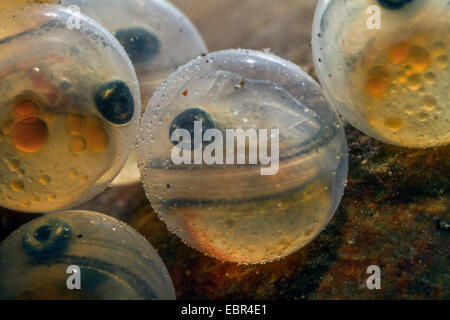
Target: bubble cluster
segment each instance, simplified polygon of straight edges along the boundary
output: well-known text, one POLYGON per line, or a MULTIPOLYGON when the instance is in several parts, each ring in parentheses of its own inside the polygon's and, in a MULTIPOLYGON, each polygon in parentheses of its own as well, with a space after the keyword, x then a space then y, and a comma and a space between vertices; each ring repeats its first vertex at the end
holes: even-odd
POLYGON ((152 205, 171 231, 177 234, 184 242, 206 254, 223 260, 241 263, 261 263, 281 258, 301 248, 318 235, 332 217, 342 196, 347 169, 347 153, 344 132, 337 115, 325 100, 318 85, 296 65, 270 54, 246 50, 229 50, 209 54, 198 58, 180 68, 167 79, 153 97, 144 114, 138 140, 138 158, 144 186, 152 205), (248 132, 243 144, 239 144, 239 138, 229 138, 230 132, 248 132), (271 161, 263 161, 267 157, 270 152, 271 161), (181 154, 185 161, 179 162, 181 154), (279 167, 273 171, 275 162, 279 167))
POLYGON ((67 211, 42 216, 24 225, 13 233, 0 244, 0 299, 142 299, 176 299, 171 279, 163 262, 151 245, 132 228, 117 220, 99 213, 82 211, 67 211), (67 282, 72 272, 66 272, 69 266, 79 267, 81 290, 69 290, 67 282))
POLYGON ((0 10, 4 28, 0 29, 0 74, 2 81, 0 88, 0 206, 22 211, 37 212, 48 212, 75 206, 88 200, 105 189, 123 166, 132 149, 138 124, 140 99, 136 76, 130 61, 116 39, 98 24, 81 15, 81 30, 69 30, 66 23, 72 13, 65 8, 41 4, 30 4, 25 7, 13 7, 0 10))
POLYGON ((390 144, 409 147, 430 147, 444 145, 450 143, 450 109, 449 104, 450 80, 450 71, 448 60, 450 53, 450 4, 440 0, 388 1, 365 0, 351 3, 345 2, 319 1, 316 13, 313 34, 313 49, 315 62, 320 80, 327 91, 328 96, 346 120, 369 135, 390 144), (367 24, 368 15, 367 8, 375 4, 382 4, 382 9, 380 14, 381 29, 368 29, 367 24))

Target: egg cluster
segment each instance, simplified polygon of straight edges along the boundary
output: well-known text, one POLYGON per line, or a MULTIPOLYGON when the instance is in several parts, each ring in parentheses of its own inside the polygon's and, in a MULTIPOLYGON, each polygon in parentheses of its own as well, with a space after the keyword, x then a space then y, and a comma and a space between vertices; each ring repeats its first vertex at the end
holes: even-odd
MULTIPOLYGON (((79 0, 62 0, 58 2, 64 6, 76 6, 83 13, 97 21, 115 36, 126 51, 132 62, 138 78, 141 95, 141 110, 145 109, 153 93, 168 76, 172 72, 178 67, 207 51, 206 45, 195 27, 185 15, 166 0, 93 0, 89 1, 79 0), (121 12, 121 18, 117 20, 117 12, 121 12)), ((137 165, 135 152, 133 151, 121 172, 113 181, 113 185, 120 186, 139 182, 140 174, 137 165)))
POLYGON ((313 28, 313 54, 318 75, 324 90, 296 65, 268 52, 236 49, 209 53, 201 36, 186 16, 165 0, 10 0, 0 5, 0 206, 22 212, 49 213, 22 226, 0 245, 0 299, 175 299, 174 288, 164 263, 148 242, 134 230, 120 221, 96 212, 66 211, 88 201, 109 186, 141 182, 154 209, 170 230, 191 247, 220 260, 244 264, 264 263, 283 258, 308 244, 323 230, 336 212, 344 192, 348 168, 347 142, 339 112, 345 120, 369 135, 384 142, 405 147, 433 147, 450 143, 449 71, 450 43, 450 2, 440 0, 377 0, 343 1, 319 0, 313 28), (81 273, 84 291, 68 291, 67 272, 81 273), (380 20, 372 27, 368 19, 380 20))

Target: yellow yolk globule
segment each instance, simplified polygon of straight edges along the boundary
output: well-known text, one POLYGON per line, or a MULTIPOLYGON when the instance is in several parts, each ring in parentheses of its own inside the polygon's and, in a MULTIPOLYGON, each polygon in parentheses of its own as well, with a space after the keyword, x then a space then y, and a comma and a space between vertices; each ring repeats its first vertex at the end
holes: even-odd
MULTIPOLYGON (((436 88, 443 84, 435 82, 448 80, 448 56, 449 52, 442 38, 446 36, 437 37, 421 35, 416 35, 407 41, 397 42, 388 46, 385 51, 385 55, 381 54, 369 65, 361 72, 366 72, 367 76, 364 100, 367 116, 371 125, 382 134, 394 135, 403 130, 413 130, 415 125, 419 122, 431 127, 429 131, 433 130, 434 122, 439 120, 442 116, 443 109, 448 101, 442 98, 436 88)), ((418 137, 418 143, 427 137, 423 136, 418 137)), ((447 131, 450 130, 450 123, 444 120, 447 124, 447 131)))

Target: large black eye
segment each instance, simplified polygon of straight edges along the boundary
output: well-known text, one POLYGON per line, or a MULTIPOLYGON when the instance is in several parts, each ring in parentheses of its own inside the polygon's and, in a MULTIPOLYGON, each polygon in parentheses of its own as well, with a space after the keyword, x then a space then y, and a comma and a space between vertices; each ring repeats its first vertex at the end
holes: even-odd
POLYGON ((149 31, 142 28, 131 28, 127 29, 122 29, 116 32, 115 36, 119 41, 122 45, 127 53, 134 64, 149 61, 159 54, 160 48, 160 42, 158 38, 154 34, 149 31))
POLYGON ((407 4, 413 1, 414 0, 378 0, 379 4, 385 8, 390 9, 399 9, 406 5, 407 4))
POLYGON ((123 81, 115 80, 104 84, 98 89, 95 95, 95 102, 97 109, 105 119, 114 124, 120 125, 128 123, 132 118, 134 113, 135 105, 133 97, 129 88, 123 81))
POLYGON ((65 250, 72 237, 72 230, 69 224, 63 221, 56 219, 50 219, 46 224, 42 225, 35 229, 32 229, 25 233, 23 237, 23 245, 24 249, 28 254, 37 258, 44 258, 49 255, 55 255, 59 254, 65 250))
MULTIPOLYGON (((194 121, 202 121, 202 141, 204 132, 209 129, 215 128, 214 122, 209 114, 205 111, 199 108, 191 108, 185 110, 176 116, 173 120, 171 124, 169 134, 170 139, 175 130, 180 129, 184 129, 190 132, 191 140, 191 145, 192 151, 194 148, 194 121)), ((173 145, 177 145, 179 141, 172 141, 173 145)))

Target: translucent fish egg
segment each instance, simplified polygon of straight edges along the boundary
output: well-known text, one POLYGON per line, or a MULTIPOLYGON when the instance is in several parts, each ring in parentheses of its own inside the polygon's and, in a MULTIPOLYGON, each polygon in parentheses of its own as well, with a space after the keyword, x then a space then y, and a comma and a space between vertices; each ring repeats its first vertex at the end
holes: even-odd
POLYGON ((0 245, 0 299, 176 299, 171 279, 163 262, 155 250, 142 236, 129 226, 115 219, 99 213, 83 211, 68 211, 44 215, 24 225, 9 236, 0 245), (79 278, 74 277, 75 272, 79 272, 79 278))
POLYGON ((142 236, 129 226, 106 215, 94 212, 82 211, 66 211, 46 215, 31 221, 14 232, 0 244, 0 299, 175 299, 175 294, 171 279, 163 262, 155 250, 142 236), (78 287, 75 278, 69 278, 73 273, 71 265, 79 268, 76 272, 80 272, 78 287))
POLYGON ((39 4, 31 4, 24 7, 11 7, 0 11, 2 25, 0 35, 0 206, 20 211, 39 212, 48 212, 76 206, 88 200, 105 189, 122 168, 133 147, 139 122, 140 95, 135 72, 129 59, 117 40, 100 25, 82 15, 77 16, 81 23, 80 30, 68 29, 67 22, 74 16, 68 10, 58 6, 39 4))
POLYGON ((450 2, 440 0, 378 0, 340 1, 320 0, 317 7, 313 30, 313 50, 315 63, 319 78, 329 98, 346 120, 370 136, 390 144, 408 147, 430 147, 450 144, 450 69, 448 61, 450 57, 450 2))
MULTIPOLYGON (((77 6, 81 12, 94 19, 114 34, 123 46, 133 62, 139 81, 142 100, 142 107, 145 108, 153 93, 167 76, 177 68, 203 53, 208 52, 205 43, 195 27, 185 15, 173 5, 164 0, 61 0, 61 4, 67 6, 77 6)), ((120 185, 138 182, 140 177, 137 165, 135 153, 132 153, 125 167, 112 184, 120 185)))
POLYGON ((317 83, 297 66, 274 55, 248 50, 227 50, 202 56, 180 68, 166 80, 152 98, 144 114, 138 139, 138 160, 146 193, 153 207, 171 231, 175 233, 187 244, 217 259, 240 263, 261 263, 281 258, 301 248, 318 235, 332 217, 341 199, 347 172, 347 153, 344 132, 336 113, 325 100, 317 83))
POLYGON ((207 51, 204 41, 191 21, 179 10, 166 0, 62 0, 60 3, 65 6, 77 6, 82 13, 92 18, 114 34, 125 49, 132 61, 138 76, 144 109, 153 93, 167 76, 178 67, 207 51))

